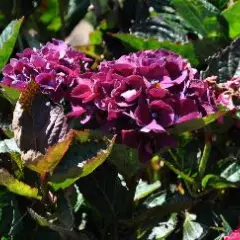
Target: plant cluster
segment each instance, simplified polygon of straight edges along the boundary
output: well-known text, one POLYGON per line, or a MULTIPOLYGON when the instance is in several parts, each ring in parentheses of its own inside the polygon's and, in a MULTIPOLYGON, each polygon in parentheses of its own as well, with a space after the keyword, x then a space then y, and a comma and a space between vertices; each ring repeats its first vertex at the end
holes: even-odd
MULTIPOLYGON (((194 240, 200 239, 231 240, 240 239, 239 221, 240 211, 239 205, 240 169, 239 149, 240 117, 240 76, 239 72, 240 56, 240 28, 235 16, 239 16, 240 1, 215 0, 119 1, 98 0, 94 1, 63 1, 49 0, 31 2, 24 19, 14 20, 5 28, 0 36, 0 168, 0 239, 113 239, 134 240, 173 239, 194 240), (90 22, 95 29, 90 36, 89 45, 73 47, 58 38, 65 38, 76 24, 76 16, 90 22), (30 30, 38 32, 36 36, 30 36, 30 30)), ((19 10, 10 12, 0 4, 0 27, 4 27, 11 14, 13 18, 23 16, 24 1, 19 1, 14 8, 19 10)))

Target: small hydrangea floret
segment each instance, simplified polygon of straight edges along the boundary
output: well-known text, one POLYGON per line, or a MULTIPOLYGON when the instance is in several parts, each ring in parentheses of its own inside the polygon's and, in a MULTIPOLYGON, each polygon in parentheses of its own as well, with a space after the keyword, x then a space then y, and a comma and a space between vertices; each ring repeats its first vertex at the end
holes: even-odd
POLYGON ((9 64, 6 65, 3 70, 3 78, 1 84, 13 87, 22 91, 32 79, 39 83, 43 92, 49 94, 53 99, 58 101, 64 97, 67 97, 70 90, 74 86, 76 79, 82 71, 86 71, 88 68, 88 64, 90 61, 84 54, 67 45, 64 41, 58 40, 54 40, 39 48, 41 49, 32 49, 28 48, 23 51, 23 53, 18 53, 16 58, 12 58, 9 64))

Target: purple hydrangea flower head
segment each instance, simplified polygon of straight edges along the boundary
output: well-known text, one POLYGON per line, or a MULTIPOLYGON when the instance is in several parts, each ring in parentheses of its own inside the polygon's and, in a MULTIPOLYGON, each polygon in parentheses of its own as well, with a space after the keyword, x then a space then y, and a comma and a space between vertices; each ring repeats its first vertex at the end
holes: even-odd
POLYGON ((76 79, 82 71, 86 71, 88 68, 88 63, 91 61, 85 55, 69 46, 63 41, 54 39, 53 41, 46 44, 39 49, 25 49, 22 53, 18 53, 16 58, 12 58, 9 64, 6 65, 3 70, 3 78, 1 83, 4 85, 13 87, 22 90, 26 87, 30 80, 33 79, 40 84, 43 92, 50 94, 54 100, 59 100, 62 98, 67 96, 70 89, 74 86, 76 79))
POLYGON ((190 64, 187 60, 176 54, 172 52, 165 50, 148 50, 144 51, 140 51, 136 53, 132 53, 128 55, 124 55, 117 60, 109 61, 103 61, 100 65, 99 70, 106 72, 112 70, 120 75, 126 76, 131 75, 139 75, 145 77, 148 81, 157 82, 161 82, 161 85, 165 88, 180 84, 188 79, 192 79, 197 73, 196 69, 191 68, 190 64))
POLYGON ((80 117, 83 124, 92 120, 97 121, 101 127, 115 132, 121 135, 122 142, 131 147, 137 148, 141 159, 146 160, 162 148, 168 146, 173 146, 175 142, 168 132, 168 129, 187 121, 202 117, 215 111, 215 106, 208 88, 208 83, 197 79, 197 71, 191 67, 188 61, 173 53, 163 50, 152 51, 152 50, 129 54, 113 61, 106 61, 100 64, 98 73, 88 73, 81 75, 78 80, 78 84, 71 93, 72 111, 68 117, 80 117))

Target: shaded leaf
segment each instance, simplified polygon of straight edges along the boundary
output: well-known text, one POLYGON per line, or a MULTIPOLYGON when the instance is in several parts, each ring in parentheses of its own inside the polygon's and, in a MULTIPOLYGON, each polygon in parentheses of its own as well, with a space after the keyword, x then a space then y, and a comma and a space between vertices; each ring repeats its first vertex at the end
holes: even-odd
POLYGON ((44 217, 35 212, 32 208, 29 208, 28 211, 32 218, 41 226, 42 226, 46 227, 50 225, 49 221, 44 217))
POLYGON ((52 230, 57 232, 61 237, 62 238, 55 238, 58 239, 78 239, 77 234, 71 229, 65 227, 64 225, 56 224, 53 222, 57 219, 51 219, 51 217, 46 217, 42 216, 35 211, 31 208, 28 208, 28 211, 31 216, 40 226, 47 227, 52 230))
POLYGON ((239 77, 240 75, 240 39, 237 39, 231 43, 231 45, 219 52, 214 55, 207 60, 208 64, 208 65, 207 69, 203 72, 202 73, 202 77, 205 78, 213 75, 218 76, 218 80, 220 83, 225 82, 229 80, 234 77, 239 77))
POLYGON ((111 139, 104 137, 101 139, 90 139, 86 143, 84 139, 81 143, 75 142, 69 150, 62 161, 57 167, 50 179, 49 183, 53 188, 54 190, 63 189, 73 184, 77 180, 90 174, 91 173, 106 160, 110 153, 113 146, 115 140, 115 136, 111 139))
POLYGON ((134 149, 132 149, 122 144, 114 144, 113 148, 110 155, 109 156, 109 161, 117 167, 118 171, 124 175, 125 177, 130 178, 136 174, 141 168, 142 167, 141 164, 138 159, 137 155, 137 151, 134 149))
POLYGON ((123 219, 129 216, 130 212, 129 211, 132 206, 132 202, 129 202, 129 192, 126 186, 123 186, 117 172, 115 168, 107 162, 105 162, 91 174, 85 177, 80 179, 77 183, 80 191, 83 195, 84 199, 91 205, 92 209, 97 210, 101 217, 105 219, 109 222, 112 230, 113 223, 114 225, 117 219, 123 219))
POLYGON ((0 37, 0 71, 4 67, 8 60, 11 55, 15 45, 15 43, 17 39, 21 24, 22 24, 23 18, 19 19, 21 20, 13 20, 4 30, 1 34, 0 37))
POLYGON ((180 42, 182 43, 187 41, 187 35, 189 31, 189 27, 188 29, 182 20, 174 11, 169 13, 162 12, 159 16, 148 19, 145 22, 141 23, 134 27, 132 31, 133 31, 134 35, 146 38, 150 38, 153 37, 159 41, 167 41, 180 42))
POLYGON ((41 197, 38 193, 38 189, 30 186, 16 179, 11 175, 4 169, 0 169, 0 185, 7 187, 8 190, 16 194, 21 195, 26 197, 31 198, 41 199, 41 197))
MULTIPOLYGON (((163 197, 160 201, 153 204, 152 206, 153 206, 138 212, 133 219, 123 221, 123 223, 132 228, 139 228, 139 226, 143 227, 144 228, 148 228, 152 226, 154 226, 159 223, 160 220, 165 217, 172 213, 177 213, 181 211, 185 210, 195 205, 197 201, 187 196, 183 196, 178 194, 169 194, 169 196, 163 195, 167 193, 162 192, 159 196, 163 197)), ((154 202, 154 197, 151 197, 152 201, 150 202, 154 202)))
POLYGON ((210 0, 208 1, 220 10, 222 10, 227 7, 229 0, 210 0))
POLYGON ((6 190, 1 187, 0 190, 0 232, 1 236, 6 235, 8 235, 9 230, 10 231, 13 215, 13 210, 11 204, 12 198, 12 194, 10 193, 6 190))
POLYGON ((146 197, 161 187, 161 185, 160 181, 157 181, 151 184, 148 184, 147 182, 140 180, 137 186, 134 198, 134 201, 137 201, 141 199, 146 197))
POLYGON ((196 221, 196 216, 187 212, 186 211, 185 218, 183 226, 183 240, 198 240, 203 239, 203 238, 206 234, 207 233, 206 228, 204 225, 194 221, 195 219, 196 221))
POLYGON ((39 157, 46 153, 47 149, 51 146, 63 140, 68 130, 66 119, 63 107, 54 103, 48 99, 45 95, 39 92, 39 86, 35 81, 31 81, 26 89, 22 92, 14 110, 13 117, 12 126, 16 142, 20 149, 22 154, 22 158, 26 163, 30 163, 35 161, 39 157), (39 114, 39 109, 41 109, 41 114, 39 114))
POLYGON ((90 4, 90 0, 69 0, 68 4, 68 8, 65 19, 66 25, 66 29, 69 34, 72 30, 85 15, 87 12, 88 8, 90 4))
POLYGON ((58 195, 57 209, 56 214, 61 223, 68 229, 70 230, 73 229, 74 225, 74 217, 73 212, 71 206, 71 204, 66 194, 67 193, 61 192, 58 195))

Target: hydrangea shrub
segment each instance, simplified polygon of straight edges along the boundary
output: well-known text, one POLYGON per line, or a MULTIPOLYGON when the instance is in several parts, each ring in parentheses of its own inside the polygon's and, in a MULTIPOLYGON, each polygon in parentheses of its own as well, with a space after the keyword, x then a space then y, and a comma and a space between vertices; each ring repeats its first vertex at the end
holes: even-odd
MULTIPOLYGON (((238 149, 239 113, 239 90, 240 78, 236 76, 224 82, 220 82, 217 75, 202 78, 198 70, 192 67, 189 61, 176 53, 162 49, 133 52, 111 61, 103 60, 95 70, 91 68, 92 60, 82 53, 59 40, 54 40, 36 49, 27 48, 2 69, 1 86, 22 91, 13 114, 12 129, 14 138, 0 141, 0 158, 4 163, 0 173, 0 184, 8 188, 10 192, 30 198, 35 203, 26 209, 37 225, 47 227, 67 239, 77 239, 88 236, 98 239, 161 239, 173 235, 173 239, 185 239, 188 235, 190 240, 199 239, 212 234, 213 229, 218 229, 218 224, 227 225, 216 218, 207 230, 206 223, 194 216, 201 216, 200 206, 207 198, 211 199, 209 206, 213 208, 224 198, 229 196, 232 189, 237 189, 239 181, 238 149), (183 131, 173 131, 184 126, 183 131), (90 220, 86 224, 85 215, 90 220), (75 226, 80 223, 80 227, 75 226)), ((220 235, 225 240, 238 239, 238 229, 227 235, 225 228, 220 235)), ((8 133, 2 127, 3 135, 8 133)))

